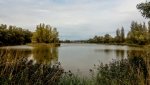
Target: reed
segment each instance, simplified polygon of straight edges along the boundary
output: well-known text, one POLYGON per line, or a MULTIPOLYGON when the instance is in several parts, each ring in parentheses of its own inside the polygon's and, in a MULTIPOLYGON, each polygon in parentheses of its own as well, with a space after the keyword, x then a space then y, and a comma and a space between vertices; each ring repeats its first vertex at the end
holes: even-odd
POLYGON ((94 76, 93 74, 90 78, 83 78, 78 76, 78 75, 67 73, 63 76, 62 77, 59 82, 59 85, 149 85, 150 83, 146 80, 148 80, 148 70, 144 65, 141 59, 142 58, 136 57, 135 59, 134 57, 132 61, 136 60, 135 61, 137 62, 131 62, 131 60, 125 59, 123 59, 119 61, 115 61, 115 60, 109 64, 102 64, 98 65, 96 69, 91 70, 89 71, 94 72, 94 76), (93 71, 96 70, 96 72, 93 71))
POLYGON ((55 85, 58 81, 63 72, 63 69, 58 65, 51 66, 40 64, 35 64, 33 65, 32 61, 27 62, 27 60, 25 56, 23 56, 23 53, 25 53, 22 49, 22 51, 3 50, 0 51, 0 52, 0 81, 1 85, 55 85))

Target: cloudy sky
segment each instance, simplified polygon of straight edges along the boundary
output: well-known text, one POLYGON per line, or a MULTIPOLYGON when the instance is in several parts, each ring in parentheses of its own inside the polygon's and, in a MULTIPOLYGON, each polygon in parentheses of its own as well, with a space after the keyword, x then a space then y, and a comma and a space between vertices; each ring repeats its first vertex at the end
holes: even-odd
POLYGON ((134 20, 135 21, 142 22, 147 20, 145 19, 144 19, 136 8, 136 5, 141 2, 145 2, 145 0, 0 0, 0 24, 3 24, 14 25, 28 29, 32 31, 34 31, 37 24, 42 23, 49 24, 57 28, 60 34, 60 38, 63 39, 69 39, 73 40, 82 39, 87 39, 94 36, 95 35, 103 35, 107 33, 114 35, 117 28, 122 28, 120 27, 124 26, 126 32, 129 31, 130 27, 130 23, 134 20))

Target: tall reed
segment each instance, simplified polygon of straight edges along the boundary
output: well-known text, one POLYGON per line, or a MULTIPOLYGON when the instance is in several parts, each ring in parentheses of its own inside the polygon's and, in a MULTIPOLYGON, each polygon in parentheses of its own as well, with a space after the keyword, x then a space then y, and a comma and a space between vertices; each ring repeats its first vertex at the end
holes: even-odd
POLYGON ((53 85, 57 84, 58 81, 63 72, 63 69, 59 66, 61 65, 54 65, 54 66, 39 64, 33 64, 32 61, 27 61, 28 52, 29 54, 30 52, 31 51, 19 50, 11 50, 5 49, 7 50, 0 50, 0 84, 3 85, 53 85))

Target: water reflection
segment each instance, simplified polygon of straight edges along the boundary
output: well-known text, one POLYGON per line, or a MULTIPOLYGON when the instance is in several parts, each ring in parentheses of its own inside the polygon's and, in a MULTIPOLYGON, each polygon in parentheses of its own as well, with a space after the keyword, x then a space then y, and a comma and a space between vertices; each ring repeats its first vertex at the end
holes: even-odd
POLYGON ((42 46, 37 46, 33 48, 32 53, 28 59, 28 61, 33 61, 33 63, 43 64, 52 65, 56 64, 58 60, 58 48, 56 47, 42 46))
POLYGON ((18 49, 0 49, 0 63, 3 64, 14 64, 22 62, 25 62, 28 55, 29 56, 31 54, 31 50, 27 50, 23 49, 22 50, 18 49))
POLYGON ((58 81, 60 77, 63 73, 63 69, 58 64, 53 66, 51 66, 49 65, 51 61, 51 60, 56 61, 58 60, 58 56, 57 53, 58 53, 56 48, 44 47, 42 45, 42 49, 41 47, 36 47, 32 49, 10 49, 12 48, 2 49, 0 47, 0 79, 1 85, 23 85, 27 83, 29 85, 57 85, 54 83, 58 83, 55 81, 58 81), (33 62, 34 61, 36 61, 34 65, 28 60, 31 55, 32 55, 33 62))
POLYGON ((113 50, 109 49, 104 49, 104 51, 106 54, 110 54, 113 50))
POLYGON ((15 63, 23 61, 23 62, 35 64, 42 64, 53 65, 57 63, 58 59, 58 48, 56 47, 52 47, 40 45, 35 47, 34 47, 31 49, 22 49, 2 48, 0 50, 0 58, 3 63, 15 63))
POLYGON ((111 54, 109 55, 115 54, 115 57, 118 59, 123 59, 127 57, 125 54, 126 54, 126 50, 122 49, 106 49, 102 50, 96 50, 96 52, 100 51, 98 52, 102 51, 100 52, 104 51, 103 52, 108 55, 111 54))
POLYGON ((116 51, 115 49, 116 55, 116 57, 123 59, 125 56, 125 50, 123 50, 117 49, 116 51))

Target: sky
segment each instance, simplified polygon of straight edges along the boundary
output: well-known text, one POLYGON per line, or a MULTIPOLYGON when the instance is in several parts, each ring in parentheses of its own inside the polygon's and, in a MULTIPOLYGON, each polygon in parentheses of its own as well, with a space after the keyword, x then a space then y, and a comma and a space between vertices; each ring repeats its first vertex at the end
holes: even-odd
POLYGON ((140 23, 146 22, 147 20, 141 16, 140 12, 136 9, 136 5, 142 2, 144 2, 147 0, 0 0, 0 24, 5 24, 18 26, 23 28, 28 29, 31 31, 35 31, 37 25, 41 23, 49 24, 50 25, 54 27, 56 27, 59 32, 59 36, 61 40, 67 40, 65 39, 73 40, 86 39, 91 38, 96 35, 104 35, 107 33, 112 35, 113 37, 115 34, 115 32, 117 28, 121 28, 123 26, 125 29, 126 34, 130 29, 130 25, 132 21, 136 21, 140 23))

